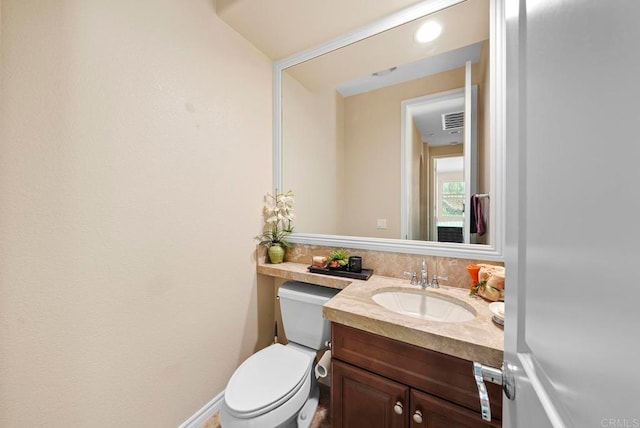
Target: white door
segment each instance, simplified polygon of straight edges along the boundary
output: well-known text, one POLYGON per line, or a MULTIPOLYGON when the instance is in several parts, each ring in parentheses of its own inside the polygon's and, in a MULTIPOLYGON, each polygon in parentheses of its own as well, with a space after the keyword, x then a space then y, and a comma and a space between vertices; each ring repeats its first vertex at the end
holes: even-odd
POLYGON ((640 106, 640 0, 507 0, 507 105, 506 190, 507 220, 505 262, 507 275, 505 338, 505 359, 516 367, 516 392, 514 401, 505 400, 504 427, 640 427, 640 219, 640 106))
POLYGON ((470 216, 471 210, 470 201, 471 195, 477 193, 477 131, 477 86, 472 84, 472 66, 471 61, 467 61, 465 65, 465 80, 464 135, 464 156, 465 204, 463 230, 463 242, 468 244, 472 242, 470 232, 470 216))

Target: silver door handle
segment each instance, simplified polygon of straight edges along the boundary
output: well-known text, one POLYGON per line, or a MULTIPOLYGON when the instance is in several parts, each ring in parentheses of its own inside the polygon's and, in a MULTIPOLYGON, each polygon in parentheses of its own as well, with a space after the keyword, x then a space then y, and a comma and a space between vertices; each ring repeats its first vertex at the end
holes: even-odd
POLYGON ((484 380, 496 384, 501 385, 506 397, 512 401, 515 397, 515 379, 512 372, 511 366, 508 362, 504 362, 501 369, 485 366, 474 361, 473 366, 474 376, 478 389, 481 407, 482 420, 491 421, 491 414, 489 398, 484 380))

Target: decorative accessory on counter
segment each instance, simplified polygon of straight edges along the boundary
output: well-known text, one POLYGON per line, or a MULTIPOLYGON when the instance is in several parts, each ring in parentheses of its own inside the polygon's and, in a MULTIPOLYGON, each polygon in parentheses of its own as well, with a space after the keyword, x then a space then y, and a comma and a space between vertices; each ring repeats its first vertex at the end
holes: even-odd
POLYGON ((269 259, 272 264, 277 264, 283 262, 285 253, 285 249, 280 244, 276 243, 269 246, 267 251, 269 259))
POLYGON ((472 282, 471 288, 473 285, 478 283, 478 275, 481 268, 479 265, 473 264, 471 264, 466 267, 467 271, 468 272, 472 282))
POLYGON ((346 250, 342 249, 338 249, 331 252, 328 257, 326 267, 330 269, 336 269, 345 270, 348 268, 349 258, 349 254, 346 250))
POLYGON ((504 319, 504 313, 505 307, 504 302, 494 302, 490 304, 489 305, 489 309, 492 313, 495 316, 501 319, 504 319))
POLYGON ((362 268, 362 256, 349 256, 349 253, 344 249, 339 249, 332 251, 327 257, 313 256, 312 265, 308 266, 308 270, 313 273, 325 274, 327 275, 344 277, 363 280, 368 280, 373 273, 373 269, 366 269, 362 268))
POLYGON ((271 263, 280 263, 284 260, 285 249, 292 245, 286 239, 293 231, 292 221, 295 217, 293 212, 294 196, 293 192, 278 193, 274 195, 267 193, 264 199, 265 203, 263 210, 265 222, 262 234, 255 237, 259 242, 260 245, 265 245, 268 249, 269 258, 271 263))
POLYGON ((502 326, 504 325, 504 302, 494 302, 490 304, 489 305, 489 309, 493 315, 492 320, 496 323, 502 326))
POLYGON ((348 278, 355 279, 363 280, 367 280, 371 277, 373 273, 373 269, 368 269, 362 268, 359 273, 346 270, 336 269, 331 269, 326 267, 322 267, 308 266, 309 272, 314 273, 348 278))
POLYGON ((360 256, 350 256, 348 260, 348 270, 352 272, 359 273, 361 272, 362 268, 362 257, 360 256))
POLYGON ((312 261, 312 265, 315 267, 319 267, 321 268, 325 266, 327 262, 327 257, 323 256, 313 256, 312 261))
MULTIPOLYGON (((478 272, 477 281, 472 283, 470 291, 470 296, 478 295, 487 300, 494 302, 504 300, 504 283, 505 273, 504 268, 505 267, 485 264, 477 264, 480 268, 478 272)), ((469 269, 470 264, 467 268, 470 275, 473 273, 469 269)))

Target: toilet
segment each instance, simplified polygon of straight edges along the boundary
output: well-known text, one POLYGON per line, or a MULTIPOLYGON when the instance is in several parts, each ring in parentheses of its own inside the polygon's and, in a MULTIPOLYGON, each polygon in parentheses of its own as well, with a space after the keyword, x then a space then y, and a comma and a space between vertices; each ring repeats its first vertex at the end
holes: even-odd
POLYGON ((317 408, 319 393, 314 368, 317 352, 327 347, 326 343, 330 338, 330 322, 322 318, 322 306, 341 290, 333 289, 300 282, 290 281, 281 285, 278 291, 283 327, 289 342, 287 345, 276 343, 252 355, 239 366, 230 379, 225 390, 220 420, 222 428, 309 427, 317 408))

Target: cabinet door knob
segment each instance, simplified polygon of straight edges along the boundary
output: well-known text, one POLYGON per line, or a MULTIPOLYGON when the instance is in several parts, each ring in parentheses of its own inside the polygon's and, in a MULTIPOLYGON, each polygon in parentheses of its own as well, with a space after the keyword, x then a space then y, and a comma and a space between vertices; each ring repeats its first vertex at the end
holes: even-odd
POLYGON ((416 410, 413 416, 413 420, 415 423, 420 424, 424 421, 423 420, 422 414, 420 410, 416 410))
POLYGON ((403 414, 403 406, 401 402, 399 401, 397 401, 394 406, 394 411, 396 414, 401 415, 403 414))

